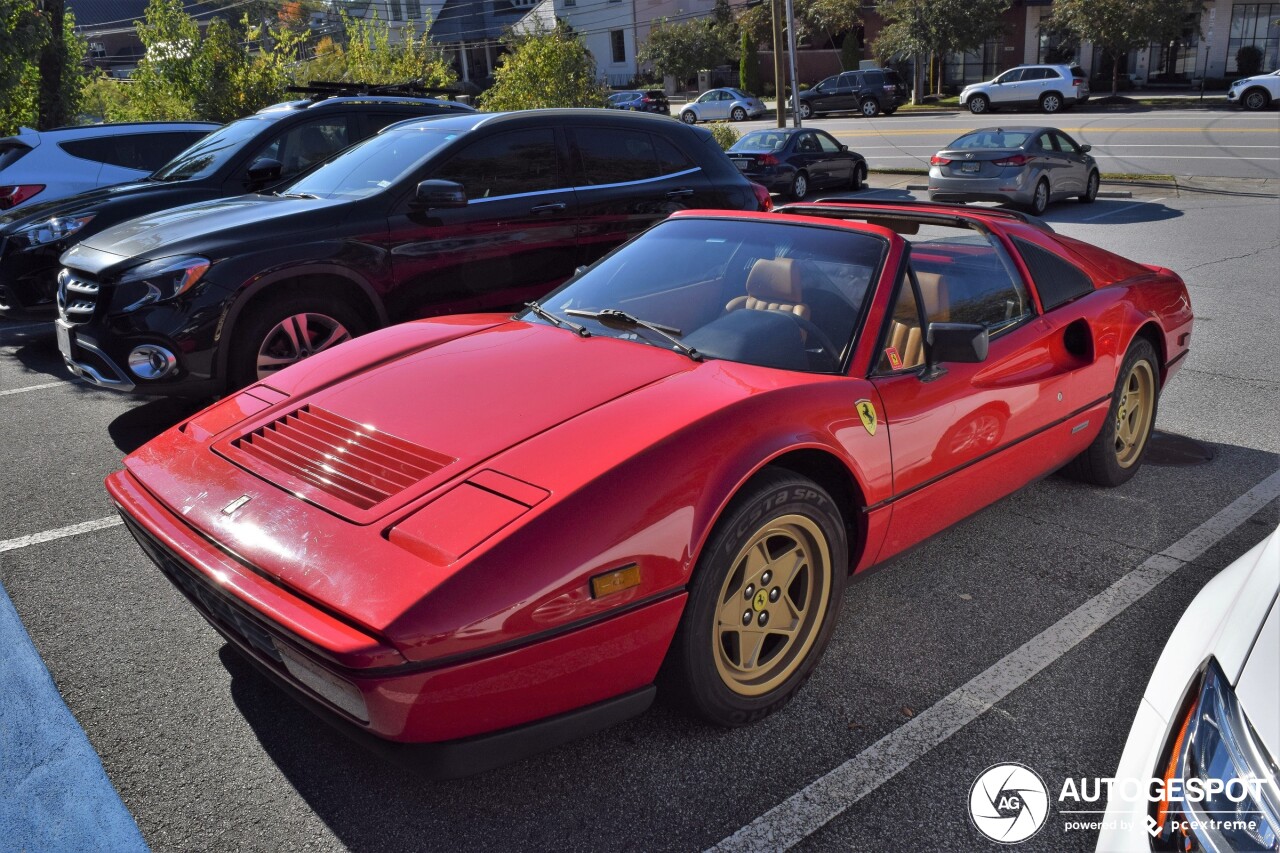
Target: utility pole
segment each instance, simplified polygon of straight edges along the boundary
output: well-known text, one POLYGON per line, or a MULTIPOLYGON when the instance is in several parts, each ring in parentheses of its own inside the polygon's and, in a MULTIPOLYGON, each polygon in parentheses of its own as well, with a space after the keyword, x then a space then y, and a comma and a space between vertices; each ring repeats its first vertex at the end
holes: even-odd
POLYGON ((788 47, 791 89, 792 95, 795 99, 796 107, 793 111, 793 125, 796 129, 801 127, 801 119, 798 107, 798 79, 795 34, 795 24, 792 0, 786 0, 786 26, 788 47))
POLYGON ((776 122, 779 129, 786 128, 786 97, 782 64, 782 0, 771 0, 771 13, 775 90, 777 98, 776 122))

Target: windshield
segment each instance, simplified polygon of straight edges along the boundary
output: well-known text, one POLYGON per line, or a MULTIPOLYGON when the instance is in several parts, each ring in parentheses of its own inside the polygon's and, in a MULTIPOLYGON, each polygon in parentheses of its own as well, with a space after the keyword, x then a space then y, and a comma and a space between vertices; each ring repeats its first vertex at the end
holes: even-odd
POLYGON ((379 134, 349 149, 282 190, 286 194, 312 195, 321 198, 358 198, 371 195, 393 185, 421 165, 424 160, 440 147, 461 136, 466 131, 412 127, 379 134))
POLYGON ((852 345, 862 306, 887 250, 887 242, 879 237, 842 228, 825 228, 770 221, 680 218, 668 220, 612 253, 542 301, 544 308, 586 326, 591 334, 611 336, 674 350, 663 337, 624 324, 603 322, 581 313, 614 309, 670 330, 681 342, 705 357, 798 371, 838 373, 852 345))
POLYGON ((1004 131, 996 129, 989 129, 976 131, 958 138, 947 147, 951 149, 1011 149, 1021 147, 1032 133, 1028 131, 1004 131))
POLYGON ((240 152, 246 142, 259 134, 266 124, 259 118, 245 118, 227 125, 203 138, 180 153, 150 177, 155 181, 177 181, 203 178, 211 175, 240 152))
POLYGON ((790 136, 785 132, 774 130, 768 131, 754 131, 746 134, 728 150, 736 152, 767 152, 781 150, 786 144, 790 136))

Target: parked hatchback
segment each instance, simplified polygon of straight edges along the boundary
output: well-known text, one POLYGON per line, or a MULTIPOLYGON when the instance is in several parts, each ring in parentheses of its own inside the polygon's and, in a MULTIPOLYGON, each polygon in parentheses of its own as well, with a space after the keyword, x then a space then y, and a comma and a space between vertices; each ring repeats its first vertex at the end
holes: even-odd
POLYGON ((124 221, 180 205, 236 195, 273 186, 298 175, 352 143, 370 136, 385 125, 409 118, 448 113, 475 113, 470 106, 429 98, 368 94, 331 97, 325 96, 279 104, 229 124, 197 141, 144 180, 86 192, 48 203, 34 203, 0 216, 0 316, 30 314, 38 316, 52 315, 60 255, 72 244, 124 221))
POLYGON ((959 103, 975 114, 982 114, 995 109, 1010 108, 1036 109, 1051 114, 1087 101, 1090 95, 1087 77, 1079 66, 1059 65, 1031 65, 1015 67, 990 81, 972 84, 964 88, 959 97, 959 103))
POLYGON ((743 121, 749 118, 759 118, 766 110, 764 103, 754 95, 735 88, 722 88, 707 91, 681 109, 680 119, 687 124, 692 124, 702 121, 743 121))
POLYGON ((656 113, 666 115, 670 114, 669 102, 665 92, 658 90, 632 90, 613 93, 608 96, 606 106, 611 109, 615 109, 656 113))
POLYGON ((0 210, 11 210, 30 203, 58 200, 87 190, 142 179, 220 125, 208 122, 141 122, 104 124, 39 131, 23 127, 17 135, 0 139, 0 210))
POLYGON ((205 395, 268 379, 285 366, 390 322, 438 314, 504 308, 537 298, 613 248, 673 211, 688 208, 764 209, 768 203, 726 158, 709 131, 641 113, 582 109, 463 115, 398 123, 280 189, 277 195, 245 195, 160 212, 118 225, 72 247, 64 256, 58 295, 58 344, 71 371, 97 385, 138 393, 205 395))
POLYGON ((1046 127, 981 128, 961 136, 930 159, 928 189, 930 201, 997 201, 1021 206, 1040 216, 1051 201, 1072 197, 1089 204, 1096 199, 1100 178, 1096 162, 1090 154, 1091 146, 1079 143, 1059 129, 1046 127))
POLYGON ((892 115, 908 98, 907 86, 897 72, 890 69, 868 69, 857 71, 848 71, 827 78, 808 90, 799 92, 798 103, 792 103, 803 119, 827 113, 848 111, 857 112, 866 117, 874 117, 879 114, 892 115))

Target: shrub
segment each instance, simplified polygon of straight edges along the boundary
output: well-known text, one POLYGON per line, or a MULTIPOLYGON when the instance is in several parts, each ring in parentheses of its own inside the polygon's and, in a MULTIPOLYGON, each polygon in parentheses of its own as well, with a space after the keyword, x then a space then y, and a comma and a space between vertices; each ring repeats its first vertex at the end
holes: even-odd
POLYGON ((1236 57, 1237 70, 1242 77, 1249 77, 1258 75, 1262 69, 1263 53, 1259 48, 1253 45, 1244 45, 1237 50, 1236 57))
POLYGON ((727 150, 738 140, 740 135, 738 131, 727 122, 719 121, 708 124, 708 128, 717 142, 723 150, 727 150))

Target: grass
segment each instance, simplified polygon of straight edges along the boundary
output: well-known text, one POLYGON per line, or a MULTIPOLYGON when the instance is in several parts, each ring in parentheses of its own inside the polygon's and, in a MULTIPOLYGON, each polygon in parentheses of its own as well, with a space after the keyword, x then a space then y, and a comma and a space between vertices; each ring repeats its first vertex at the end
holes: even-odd
POLYGON ((952 96, 942 97, 935 100, 916 105, 909 104, 904 104, 897 110, 901 112, 925 111, 937 109, 960 109, 958 96, 952 96))

